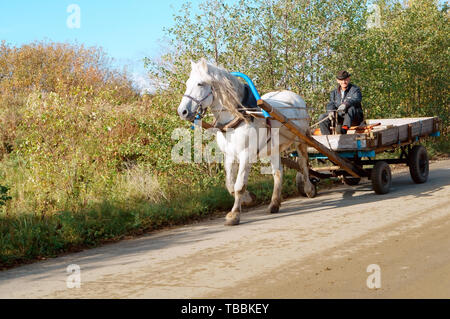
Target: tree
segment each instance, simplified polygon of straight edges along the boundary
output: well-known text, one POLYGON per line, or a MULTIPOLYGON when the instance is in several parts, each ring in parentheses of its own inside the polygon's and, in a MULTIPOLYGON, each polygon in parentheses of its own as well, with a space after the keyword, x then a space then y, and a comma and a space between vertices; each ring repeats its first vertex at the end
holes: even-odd
POLYGON ((396 0, 380 0, 375 2, 380 14, 380 25, 373 27, 367 25, 369 14, 366 0, 347 1, 329 0, 265 0, 239 1, 231 6, 224 0, 206 0, 199 8, 199 13, 193 15, 191 4, 185 4, 175 16, 175 25, 167 31, 173 50, 162 56, 160 61, 147 59, 147 65, 156 83, 164 83, 163 88, 178 94, 184 89, 184 82, 189 74, 189 61, 204 57, 232 71, 238 70, 247 74, 253 79, 262 93, 273 90, 288 89, 300 94, 315 111, 315 117, 323 111, 330 90, 335 87, 335 75, 338 70, 347 69, 352 73, 354 82, 361 86, 364 98, 363 103, 367 117, 439 116, 448 124, 448 117, 449 29, 447 9, 441 8, 432 0, 410 0, 407 6, 396 0))
POLYGON ((369 117, 386 117, 438 116, 448 125, 449 85, 448 81, 449 63, 448 59, 450 44, 448 15, 440 10, 433 0, 417 0, 410 1, 406 7, 397 2, 380 1, 376 2, 380 9, 382 23, 379 28, 370 28, 356 38, 350 45, 339 53, 343 56, 349 56, 353 68, 365 93, 364 105, 369 117))

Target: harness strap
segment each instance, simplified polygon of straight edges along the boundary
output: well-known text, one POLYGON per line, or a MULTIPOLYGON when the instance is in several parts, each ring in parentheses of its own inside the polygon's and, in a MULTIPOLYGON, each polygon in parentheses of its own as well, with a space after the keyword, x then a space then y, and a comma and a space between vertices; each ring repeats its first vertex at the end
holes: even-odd
POLYGON ((271 123, 270 118, 266 118, 267 133, 269 137, 268 136, 267 144, 271 141, 272 137, 271 134, 271 130, 272 126, 271 123))
POLYGON ((224 125, 225 124, 220 124, 214 123, 213 126, 223 132, 225 132, 229 130, 229 129, 233 129, 238 126, 243 122, 243 119, 236 117, 235 119, 228 123, 224 125))

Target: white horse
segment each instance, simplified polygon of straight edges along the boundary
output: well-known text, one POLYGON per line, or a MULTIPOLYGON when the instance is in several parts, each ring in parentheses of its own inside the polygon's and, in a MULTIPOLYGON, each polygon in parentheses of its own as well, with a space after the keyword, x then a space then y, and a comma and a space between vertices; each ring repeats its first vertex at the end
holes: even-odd
MULTIPOLYGON (((260 132, 259 128, 267 128, 266 119, 260 118, 246 119, 238 110, 246 93, 245 85, 234 76, 225 70, 208 63, 202 58, 198 63, 191 62, 192 66, 190 77, 186 83, 186 91, 178 108, 178 113, 181 119, 193 122, 197 115, 204 115, 208 107, 215 116, 215 127, 223 127, 230 123, 237 123, 238 125, 228 132, 218 131, 216 135, 217 143, 225 157, 226 187, 235 200, 232 210, 227 214, 225 225, 232 226, 240 223, 241 204, 247 205, 251 204, 253 198, 246 188, 251 167, 250 157, 251 153, 249 142, 254 136, 254 132, 260 132), (239 117, 242 121, 236 122, 239 117)), ((279 148, 278 157, 271 156, 271 150, 268 139, 256 139, 258 150, 266 149, 266 155, 271 157, 271 164, 274 181, 274 187, 272 199, 269 208, 269 213, 278 213, 281 203, 281 198, 283 170, 279 154, 295 143, 298 153, 301 170, 300 179, 303 178, 304 192, 308 197, 315 197, 315 188, 310 181, 309 174, 307 146, 296 139, 294 135, 278 121, 270 120, 272 128, 279 129, 279 148)), ((305 103, 301 97, 291 91, 270 92, 261 98, 290 118, 294 118, 297 125, 301 129, 303 134, 310 135, 309 126, 310 120, 305 103)))

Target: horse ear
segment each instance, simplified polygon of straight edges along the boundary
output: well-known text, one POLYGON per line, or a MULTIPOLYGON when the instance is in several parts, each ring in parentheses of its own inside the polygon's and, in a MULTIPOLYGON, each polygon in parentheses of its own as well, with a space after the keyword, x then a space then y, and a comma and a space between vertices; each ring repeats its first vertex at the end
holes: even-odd
POLYGON ((191 64, 191 68, 192 70, 195 69, 196 65, 196 63, 192 60, 190 60, 191 64))
POLYGON ((204 70, 207 71, 208 65, 207 67, 207 62, 205 58, 201 58, 199 62, 200 67, 204 70))

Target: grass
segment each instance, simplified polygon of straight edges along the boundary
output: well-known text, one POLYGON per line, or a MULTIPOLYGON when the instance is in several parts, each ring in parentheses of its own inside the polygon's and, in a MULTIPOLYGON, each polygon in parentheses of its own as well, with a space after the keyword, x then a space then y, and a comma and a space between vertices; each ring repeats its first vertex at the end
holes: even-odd
MULTIPOLYGON (((144 198, 131 198, 127 201, 106 201, 99 203, 90 203, 83 209, 77 212, 71 211, 61 211, 48 215, 41 215, 26 213, 10 215, 0 215, 0 268, 4 269, 23 263, 56 256, 63 253, 97 246, 103 243, 120 240, 127 236, 139 235, 154 230, 204 219, 230 210, 233 204, 233 199, 223 186, 215 186, 205 192, 195 193, 188 193, 174 200, 161 199, 158 203, 151 204, 144 198)), ((270 202, 273 184, 272 176, 258 176, 248 187, 257 196, 256 205, 270 202)), ((292 171, 288 171, 284 179, 283 196, 288 197, 296 194, 294 179, 295 175, 292 171)))

